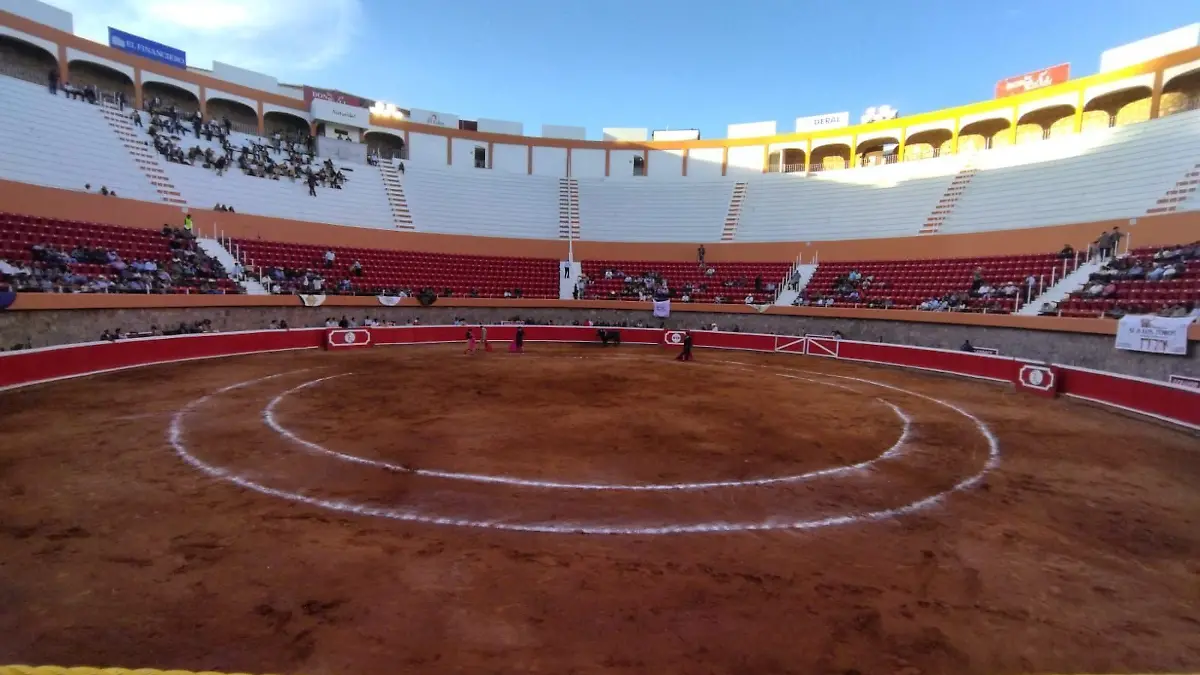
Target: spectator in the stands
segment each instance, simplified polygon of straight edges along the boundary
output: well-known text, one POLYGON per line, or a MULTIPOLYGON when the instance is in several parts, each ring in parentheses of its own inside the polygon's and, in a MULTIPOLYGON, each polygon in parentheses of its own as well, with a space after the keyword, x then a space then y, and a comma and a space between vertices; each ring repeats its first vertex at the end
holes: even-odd
POLYGON ((49 93, 56 96, 59 82, 59 69, 56 67, 50 69, 48 77, 49 93))
POLYGON ((324 254, 324 266, 327 268, 332 268, 336 259, 336 254, 332 249, 328 249, 324 254))
POLYGON ((361 262, 357 260, 355 260, 350 267, 350 273, 356 276, 361 277, 363 274, 363 268, 361 262))
POLYGON ((970 353, 972 353, 976 350, 969 340, 964 340, 964 342, 960 347, 960 351, 970 353))
POLYGON ((1075 251, 1071 245, 1069 243, 1063 247, 1058 256, 1059 258, 1064 260, 1073 258, 1075 255, 1075 251))
POLYGON ((137 110, 133 110, 131 114, 131 119, 134 126, 139 127, 143 127, 143 122, 141 116, 137 110))

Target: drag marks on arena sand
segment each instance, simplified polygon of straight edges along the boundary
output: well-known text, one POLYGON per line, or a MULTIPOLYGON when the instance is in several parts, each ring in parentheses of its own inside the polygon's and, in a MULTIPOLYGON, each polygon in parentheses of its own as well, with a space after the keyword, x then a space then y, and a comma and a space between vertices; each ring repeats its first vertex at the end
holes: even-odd
MULTIPOLYGON (((368 458, 309 440, 280 421, 280 407, 290 395, 306 390, 313 391, 352 373, 337 373, 286 386, 309 369, 285 372, 235 383, 193 400, 171 416, 167 441, 181 459, 207 476, 275 499, 348 514, 424 524, 536 533, 640 536, 781 530, 806 531, 898 519, 941 505, 955 494, 975 488, 1000 461, 1000 443, 986 423, 959 405, 891 384, 864 378, 729 361, 703 363, 715 375, 723 370, 768 373, 796 382, 798 395, 822 386, 862 396, 863 404, 889 411, 899 422, 899 434, 892 445, 867 461, 806 472, 723 480, 660 483, 559 481, 500 474, 451 471, 368 458), (225 396, 250 393, 264 401, 258 415, 262 435, 243 425, 241 433, 254 436, 255 458, 262 461, 251 468, 234 468, 235 462, 212 460, 216 445, 207 434, 188 434, 189 423, 198 425, 217 413, 246 426, 244 401, 228 412, 219 409, 225 396), (971 429, 982 442, 977 450, 939 441, 935 429, 952 424, 971 429), (927 475, 944 474, 940 483, 930 482, 927 475), (956 419, 937 417, 934 407, 956 419)), ((638 362, 655 367, 697 367, 648 357, 610 356, 544 356, 539 358, 592 358, 618 362, 638 362)), ((797 415, 797 423, 837 423, 833 420, 813 420, 797 415)))

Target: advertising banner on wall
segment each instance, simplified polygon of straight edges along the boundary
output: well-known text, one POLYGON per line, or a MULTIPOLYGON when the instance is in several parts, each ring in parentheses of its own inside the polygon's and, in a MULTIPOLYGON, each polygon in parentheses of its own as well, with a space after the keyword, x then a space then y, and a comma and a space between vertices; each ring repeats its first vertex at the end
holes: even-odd
POLYGON ((347 106, 369 108, 373 106, 373 101, 336 90, 332 90, 316 88, 305 85, 303 88, 305 101, 309 105, 314 99, 323 100, 347 106))
POLYGON ((841 112, 797 118, 795 132, 801 132, 839 128, 849 126, 850 122, 850 113, 848 112, 841 112))
POLYGON ((128 53, 172 66, 187 69, 186 53, 181 50, 171 47, 109 27, 109 46, 128 53))
POLYGON ((1174 355, 1186 355, 1188 343, 1188 328, 1195 319, 1191 317, 1170 318, 1151 315, 1129 315, 1120 319, 1116 338, 1116 349, 1174 355))
POLYGON ((1002 98, 1023 93, 1066 82, 1070 76, 1070 63, 1065 63, 1024 74, 1004 79, 996 83, 995 90, 995 98, 1002 98))
POLYGON ((410 111, 409 121, 417 123, 433 125, 456 129, 459 127, 459 116, 451 114, 414 108, 413 107, 410 111))
POLYGON ((340 125, 364 129, 370 125, 370 114, 367 109, 340 104, 316 98, 312 103, 310 113, 315 120, 330 122, 340 125))

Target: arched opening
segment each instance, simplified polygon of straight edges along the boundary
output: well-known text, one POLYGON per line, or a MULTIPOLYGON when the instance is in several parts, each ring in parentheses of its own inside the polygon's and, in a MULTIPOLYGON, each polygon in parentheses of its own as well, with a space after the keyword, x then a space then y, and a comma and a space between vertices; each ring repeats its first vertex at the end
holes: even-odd
POLYGON ((1110 92, 1090 100, 1084 107, 1082 126, 1083 131, 1145 121, 1149 119, 1151 99, 1151 88, 1142 86, 1110 92))
POLYGON ((277 132, 286 137, 307 137, 310 131, 310 125, 305 119, 297 115, 280 111, 267 111, 264 115, 264 129, 268 136, 277 132))
POLYGON ((963 126, 959 133, 958 142, 958 153, 984 150, 1008 145, 1008 132, 1011 126, 1009 121, 1005 119, 994 118, 976 121, 963 126))
POLYGON ((787 148, 782 151, 782 172, 786 173, 795 172, 805 172, 807 168, 806 165, 806 154, 805 150, 798 148, 787 148))
POLYGON ((404 140, 401 136, 385 132, 375 131, 367 131, 364 139, 370 152, 384 159, 407 159, 404 140))
POLYGON ((124 73, 107 66, 83 60, 75 60, 68 63, 68 80, 74 87, 95 86, 104 100, 115 100, 115 94, 119 91, 123 93, 130 104, 135 100, 135 88, 132 79, 124 73))
POLYGON ((782 152, 777 150, 769 152, 768 159, 768 173, 778 173, 782 171, 781 160, 782 162, 782 152))
POLYGON ((1164 84, 1160 103, 1159 116, 1164 116, 1188 111, 1200 108, 1200 69, 1198 69, 1175 76, 1164 84))
POLYGON ((1056 105, 1032 111, 1025 114, 1018 120, 1016 138, 1016 144, 1034 142, 1073 133, 1075 107, 1070 105, 1056 105))
POLYGON ((949 129, 930 129, 907 136, 902 161, 912 161, 937 157, 941 156, 944 151, 948 154, 953 134, 949 129))
POLYGON ((848 144, 836 143, 813 148, 810 158, 810 171, 816 171, 846 169, 849 165, 851 149, 848 144))
POLYGON ((143 80, 143 104, 148 109, 155 105, 156 100, 158 108, 169 108, 173 106, 185 113, 195 113, 200 111, 200 102, 196 95, 187 90, 170 84, 154 81, 147 82, 143 80))
POLYGON ((208 119, 224 120, 229 119, 232 130, 249 135, 259 135, 257 111, 245 103, 216 97, 208 97, 205 106, 208 119))
POLYGON ((48 86, 51 70, 57 71, 58 65, 56 56, 40 46, 23 41, 7 35, 0 35, 0 74, 35 83, 48 86))
POLYGON ((899 139, 891 137, 883 137, 862 142, 858 145, 855 155, 855 166, 862 167, 875 166, 892 163, 898 161, 899 139))

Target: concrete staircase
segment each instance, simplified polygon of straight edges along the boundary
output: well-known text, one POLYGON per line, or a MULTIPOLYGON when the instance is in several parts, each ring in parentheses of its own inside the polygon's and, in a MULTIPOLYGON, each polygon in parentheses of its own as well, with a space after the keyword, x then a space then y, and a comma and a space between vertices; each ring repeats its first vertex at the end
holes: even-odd
POLYGON ((1196 207, 1192 205, 1184 206, 1182 203, 1190 199, 1200 185, 1200 163, 1197 163, 1184 175, 1183 179, 1176 182, 1175 186, 1166 191, 1163 197, 1157 200, 1155 205, 1147 210, 1146 214, 1150 215, 1174 212, 1178 210, 1191 210, 1196 207))
POLYGON ((1101 269, 1106 261, 1097 257, 1084 263, 1074 270, 1069 272, 1030 301, 1018 309, 1015 314, 1036 317, 1044 303, 1059 303, 1066 299, 1071 293, 1082 288, 1091 275, 1101 269))
POLYGON ((198 247, 208 255, 221 263, 231 278, 238 282, 246 293, 252 295, 267 295, 268 291, 255 279, 239 266, 239 262, 235 255, 217 239, 209 237, 198 237, 196 241, 198 247), (241 268, 241 274, 237 273, 241 268))
POLYGON ((579 195, 579 188, 577 179, 571 178, 560 178, 559 183, 559 238, 564 239, 579 239, 581 227, 579 195))
MULTIPOLYGON (((187 202, 159 164, 159 159, 154 149, 141 139, 135 131, 131 118, 132 108, 127 108, 123 111, 109 103, 97 107, 146 178, 164 202, 182 207, 188 206, 187 202)), ((147 115, 143 114, 145 124, 147 115)))
POLYGON ((735 237, 740 220, 740 216, 746 197, 748 186, 746 182, 739 181, 735 183, 731 197, 730 202, 721 237, 721 241, 733 241, 735 237))
POLYGON ((578 283, 579 278, 582 272, 582 263, 577 261, 573 262, 564 260, 558 265, 558 272, 560 283, 560 300, 569 300, 574 299, 574 290, 578 283), (563 276, 563 268, 569 265, 569 272, 567 276, 563 276))
POLYGON ((949 215, 977 172, 969 161, 955 176, 922 226, 919 234, 930 234, 937 233, 943 223, 949 215))
POLYGON ((797 263, 788 273, 784 280, 784 285, 778 294, 774 304, 786 306, 790 306, 806 287, 813 277, 818 267, 817 263, 805 264, 797 263), (786 282, 794 272, 800 272, 800 277, 799 284, 795 290, 791 290, 787 288, 786 282))
POLYGON ((415 226, 403 187, 400 172, 392 159, 380 161, 378 165, 391 211, 394 225, 398 230, 415 230, 415 226))

